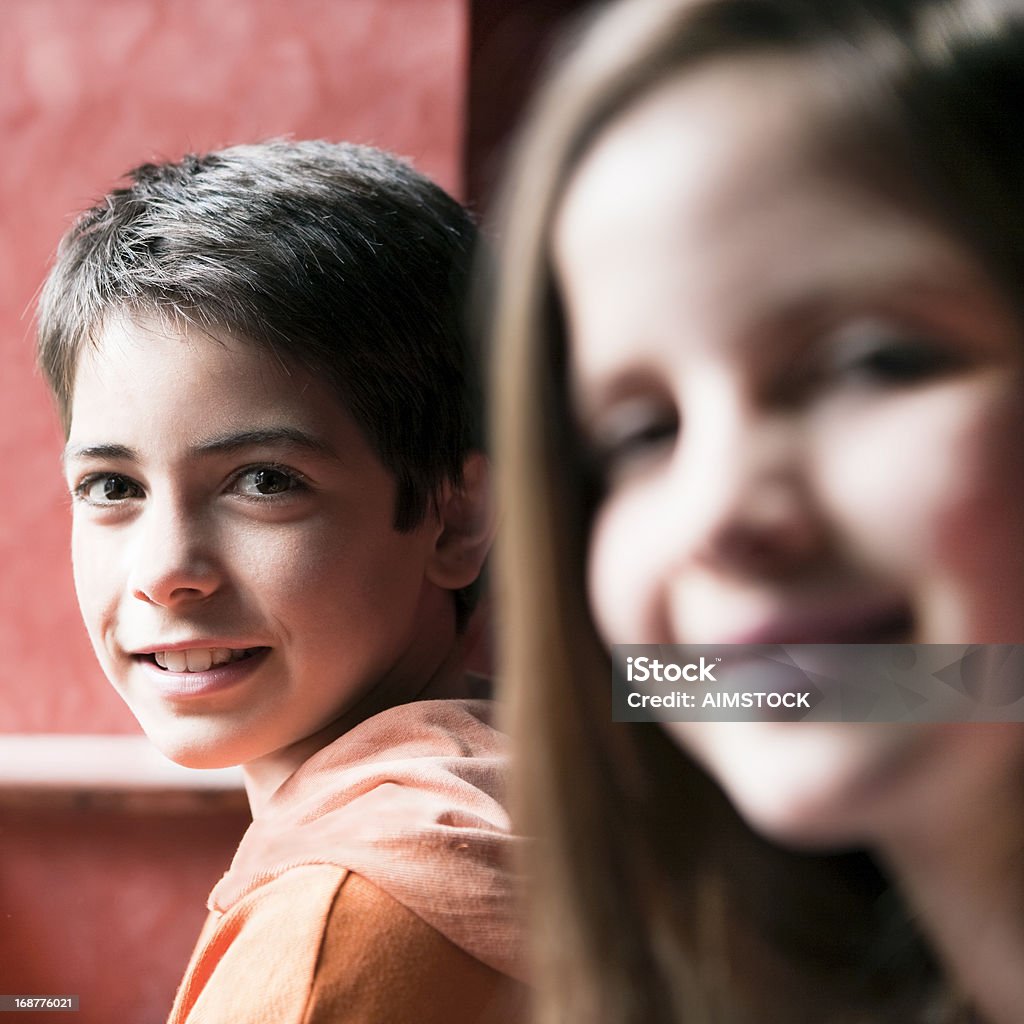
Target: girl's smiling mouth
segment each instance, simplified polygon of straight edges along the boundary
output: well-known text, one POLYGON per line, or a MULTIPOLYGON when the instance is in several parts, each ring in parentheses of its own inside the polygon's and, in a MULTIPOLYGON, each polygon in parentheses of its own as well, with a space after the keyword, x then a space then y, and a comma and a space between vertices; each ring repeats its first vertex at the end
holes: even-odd
POLYGON ((914 618, 909 606, 902 602, 855 608, 809 609, 804 612, 791 612, 768 619, 730 636, 724 642, 735 644, 867 644, 911 642, 914 632, 914 618))

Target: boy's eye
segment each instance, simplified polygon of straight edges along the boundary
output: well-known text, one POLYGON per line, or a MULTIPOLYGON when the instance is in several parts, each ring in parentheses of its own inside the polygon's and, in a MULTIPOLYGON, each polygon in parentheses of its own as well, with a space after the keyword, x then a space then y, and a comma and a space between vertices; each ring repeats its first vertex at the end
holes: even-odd
POLYGON ((246 469, 236 477, 232 489, 237 493, 247 497, 257 498, 270 497, 298 489, 304 485, 296 473, 280 467, 268 466, 261 466, 246 469))
POLYGON ((75 487, 73 496, 94 505, 111 505, 144 496, 141 486, 131 479, 120 474, 95 474, 88 477, 75 487))

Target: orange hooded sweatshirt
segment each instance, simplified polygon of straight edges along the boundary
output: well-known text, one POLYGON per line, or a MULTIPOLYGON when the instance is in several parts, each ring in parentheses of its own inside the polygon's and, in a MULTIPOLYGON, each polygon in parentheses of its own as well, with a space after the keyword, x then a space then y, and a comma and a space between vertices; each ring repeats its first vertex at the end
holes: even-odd
POLYGON ((230 868, 211 893, 209 916, 176 997, 168 1024, 459 1024, 511 1024, 526 1020, 517 886, 510 864, 513 841, 502 797, 506 760, 504 740, 490 725, 491 703, 483 700, 425 700, 392 708, 368 719, 313 756, 282 784, 244 836, 230 868))

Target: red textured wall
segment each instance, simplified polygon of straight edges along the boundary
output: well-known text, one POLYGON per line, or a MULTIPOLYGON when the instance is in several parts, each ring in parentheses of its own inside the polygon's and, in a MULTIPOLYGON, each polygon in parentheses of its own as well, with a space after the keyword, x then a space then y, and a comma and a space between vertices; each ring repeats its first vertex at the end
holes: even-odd
POLYGON ((67 562, 68 534, 66 502, 56 466, 61 441, 42 386, 34 374, 29 309, 48 260, 71 214, 102 194, 126 169, 148 159, 283 134, 371 142, 406 156, 447 188, 459 193, 466 13, 460 0, 4 0, 0 49, 0 136, 3 140, 0 180, 0 457, 7 483, 0 509, 0 732, 127 731, 134 727, 95 669, 74 602, 67 562))
MULTIPOLYGON (((57 462, 62 442, 46 393, 33 368, 30 309, 50 255, 72 214, 103 193, 128 168, 145 160, 282 134, 369 142, 402 154, 459 195, 466 52, 465 0, 3 0, 0 52, 0 463, 4 469, 0 532, 0 732, 126 732, 136 728, 95 667, 76 609, 68 564, 68 511, 57 462)), ((224 869, 245 821, 240 814, 190 816, 20 806, 16 811, 0 799, 0 993, 74 992, 83 1000, 80 1014, 11 1014, 11 1020, 147 1024, 163 1020, 201 920, 205 895, 224 869)))

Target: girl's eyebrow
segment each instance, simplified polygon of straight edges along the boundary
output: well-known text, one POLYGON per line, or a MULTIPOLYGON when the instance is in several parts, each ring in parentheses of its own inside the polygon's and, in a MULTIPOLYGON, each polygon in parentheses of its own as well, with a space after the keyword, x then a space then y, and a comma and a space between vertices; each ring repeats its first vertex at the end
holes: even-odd
MULTIPOLYGON (((228 453, 252 447, 273 447, 304 451, 322 457, 337 459, 338 455, 334 448, 324 440, 314 435, 292 427, 281 426, 256 429, 224 434, 203 440, 189 446, 189 453, 202 456, 228 453)), ((66 447, 62 455, 63 464, 76 460, 111 460, 133 462, 139 461, 139 455, 134 449, 119 444, 108 443, 102 444, 66 447)))

